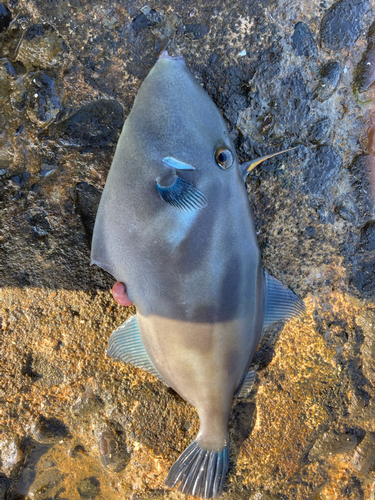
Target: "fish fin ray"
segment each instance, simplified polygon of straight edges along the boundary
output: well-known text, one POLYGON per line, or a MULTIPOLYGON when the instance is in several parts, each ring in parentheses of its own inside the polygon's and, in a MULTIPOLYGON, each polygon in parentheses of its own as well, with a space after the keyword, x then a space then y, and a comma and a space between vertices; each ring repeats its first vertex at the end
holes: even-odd
POLYGON ((156 369, 148 355, 141 338, 136 315, 134 315, 128 319, 111 334, 108 343, 107 355, 117 360, 132 364, 134 367, 142 369, 146 371, 164 383, 165 383, 164 379, 156 369))
POLYGON ((201 209, 207 206, 207 200, 204 194, 190 183, 181 178, 176 176, 173 184, 168 187, 164 187, 157 182, 156 186, 159 195, 162 200, 180 210, 187 212, 201 209))
POLYGON ((173 465, 169 472, 165 482, 166 487, 174 488, 179 482, 180 484, 178 491, 186 495, 191 495, 206 499, 218 497, 222 491, 226 474, 229 466, 229 444, 220 450, 216 451, 207 450, 200 447, 196 439, 184 451, 173 465))
POLYGON ((249 370, 241 385, 237 390, 234 397, 238 397, 243 398, 248 396, 255 382, 256 376, 256 372, 252 370, 249 370))
POLYGON ((266 286, 267 293, 266 312, 263 327, 263 331, 269 327, 274 323, 281 320, 285 321, 296 318, 303 314, 306 310, 304 302, 287 287, 278 280, 270 275, 265 270, 266 286))

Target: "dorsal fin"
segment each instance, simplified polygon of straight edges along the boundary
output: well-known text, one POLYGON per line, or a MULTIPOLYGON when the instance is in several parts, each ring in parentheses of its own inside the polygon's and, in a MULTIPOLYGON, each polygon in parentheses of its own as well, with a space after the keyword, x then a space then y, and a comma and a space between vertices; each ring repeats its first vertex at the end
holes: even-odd
POLYGON ((176 175, 174 182, 171 186, 165 187, 159 184, 159 182, 156 184, 159 196, 162 200, 178 209, 186 212, 198 210, 207 206, 207 200, 204 194, 190 183, 181 178, 176 175))
POLYGON ((136 367, 144 370, 165 383, 163 378, 156 369, 148 355, 141 338, 138 326, 136 314, 128 319, 111 334, 108 343, 107 355, 114 359, 129 363, 136 367))
POLYGON ((277 155, 287 152, 291 150, 296 149, 296 147, 293 147, 288 149, 271 154, 251 160, 240 165, 241 171, 244 181, 245 181, 248 174, 248 173, 261 163, 266 160, 277 155))
POLYGON ((287 287, 278 280, 270 275, 265 271, 267 297, 266 306, 266 313, 263 328, 264 330, 276 322, 282 320, 289 320, 297 317, 303 314, 306 309, 303 301, 298 297, 287 287))

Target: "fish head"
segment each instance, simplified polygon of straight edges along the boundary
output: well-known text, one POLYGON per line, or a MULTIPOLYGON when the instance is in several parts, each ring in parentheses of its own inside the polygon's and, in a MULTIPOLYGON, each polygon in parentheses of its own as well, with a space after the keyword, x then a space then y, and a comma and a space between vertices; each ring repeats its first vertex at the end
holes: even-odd
POLYGON ((242 182, 237 156, 224 120, 213 101, 191 73, 182 57, 170 57, 164 52, 154 66, 140 88, 132 110, 127 121, 126 129, 132 136, 132 146, 142 157, 141 163, 148 165, 148 174, 150 179, 155 178, 163 187, 170 187, 177 176, 190 183, 208 198, 211 190, 216 197, 218 188, 228 187, 228 178, 232 177, 238 182, 242 182))

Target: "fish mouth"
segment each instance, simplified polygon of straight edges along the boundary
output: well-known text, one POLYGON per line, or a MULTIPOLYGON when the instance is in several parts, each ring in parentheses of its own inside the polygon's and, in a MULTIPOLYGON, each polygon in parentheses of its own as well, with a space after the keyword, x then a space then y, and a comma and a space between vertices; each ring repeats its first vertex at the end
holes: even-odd
POLYGON ((167 50, 164 50, 160 55, 158 59, 166 59, 176 61, 180 61, 185 62, 185 60, 183 56, 182 55, 178 55, 174 56, 169 55, 167 50))

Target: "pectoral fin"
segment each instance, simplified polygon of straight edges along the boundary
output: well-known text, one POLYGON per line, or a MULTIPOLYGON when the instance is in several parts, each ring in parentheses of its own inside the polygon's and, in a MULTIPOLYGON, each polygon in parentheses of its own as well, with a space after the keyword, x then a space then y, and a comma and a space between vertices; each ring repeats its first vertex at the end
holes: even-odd
POLYGON ((176 176, 172 185, 165 187, 158 182, 156 184, 159 196, 165 202, 180 210, 187 212, 198 210, 207 206, 207 200, 204 194, 190 183, 181 178, 176 176))
POLYGON ((164 383, 164 380, 155 367, 148 355, 141 338, 138 326, 136 314, 127 320, 111 334, 108 343, 107 355, 114 359, 129 363, 136 367, 146 371, 164 383))

